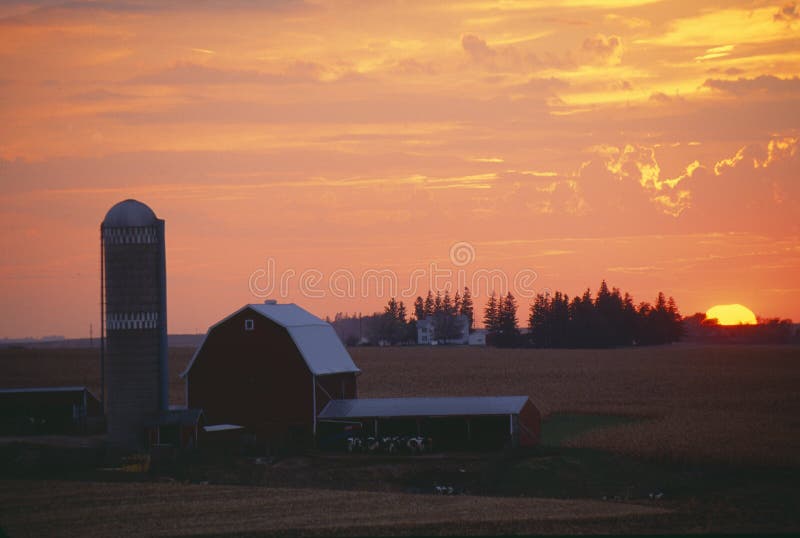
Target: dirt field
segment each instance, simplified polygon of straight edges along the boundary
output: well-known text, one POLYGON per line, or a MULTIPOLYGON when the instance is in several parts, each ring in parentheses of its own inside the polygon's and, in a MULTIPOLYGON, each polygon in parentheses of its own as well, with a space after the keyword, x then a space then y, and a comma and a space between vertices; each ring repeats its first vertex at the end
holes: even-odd
POLYGON ((582 523, 590 525, 602 522, 613 527, 616 520, 624 518, 634 523, 638 518, 668 513, 662 509, 630 504, 542 499, 518 499, 463 496, 451 497, 301 489, 145 483, 92 483, 48 481, 9 482, 0 482, 0 516, 9 521, 4 530, 12 537, 41 536, 107 536, 271 535, 286 533, 307 535, 412 534, 432 527, 445 530, 449 534, 462 534, 477 527, 491 533, 509 528, 509 524, 529 531, 574 529, 582 523))

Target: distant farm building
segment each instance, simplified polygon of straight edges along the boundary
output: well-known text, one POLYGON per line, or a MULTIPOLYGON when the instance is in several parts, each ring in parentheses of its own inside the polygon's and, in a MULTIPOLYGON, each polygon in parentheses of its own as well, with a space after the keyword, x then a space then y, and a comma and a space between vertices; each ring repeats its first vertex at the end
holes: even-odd
POLYGON ((438 321, 436 317, 429 316, 424 319, 417 321, 417 343, 421 345, 452 344, 468 344, 470 333, 469 329, 470 324, 469 317, 462 315, 444 317, 438 321))
POLYGON ((484 329, 477 329, 469 334, 469 345, 480 346, 486 346, 486 341, 487 331, 484 329))
POLYGON ((0 389, 0 433, 8 435, 58 434, 86 433, 98 428, 102 419, 102 407, 98 398, 84 386, 70 386, 68 387, 48 387, 0 389))
POLYGON ((497 448, 505 446, 532 446, 538 442, 540 415, 527 396, 459 398, 410 398, 358 399, 357 384, 358 369, 331 325, 295 305, 270 302, 247 305, 212 326, 184 372, 188 408, 203 408, 206 434, 219 430, 231 435, 243 432, 256 437, 260 446, 294 448, 312 446, 339 446, 348 435, 419 435, 432 438, 434 445, 443 448, 497 448))

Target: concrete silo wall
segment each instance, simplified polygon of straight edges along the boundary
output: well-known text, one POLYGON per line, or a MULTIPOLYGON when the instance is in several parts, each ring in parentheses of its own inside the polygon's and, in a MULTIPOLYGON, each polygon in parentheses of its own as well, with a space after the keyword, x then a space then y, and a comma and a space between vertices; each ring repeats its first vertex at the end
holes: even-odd
POLYGON ((106 406, 109 444, 133 449, 144 445, 144 422, 148 416, 168 407, 167 382, 166 307, 164 239, 164 220, 155 220, 152 226, 112 227, 102 225, 104 269, 106 406))

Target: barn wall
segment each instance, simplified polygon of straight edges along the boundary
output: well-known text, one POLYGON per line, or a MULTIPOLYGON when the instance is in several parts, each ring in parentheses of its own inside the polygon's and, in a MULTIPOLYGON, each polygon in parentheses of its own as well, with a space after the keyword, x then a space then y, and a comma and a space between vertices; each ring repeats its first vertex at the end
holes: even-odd
POLYGON ((356 377, 355 373, 342 373, 316 377, 317 386, 316 391, 316 407, 318 414, 331 399, 353 399, 357 397, 356 392, 356 377))
POLYGON ((541 430, 541 417, 539 411, 529 399, 520 411, 519 418, 519 445, 523 447, 535 446, 539 443, 541 430))
POLYGON ((284 328, 248 308, 213 329, 206 339, 188 375, 188 402, 190 408, 202 408, 208 424, 228 423, 241 425, 269 438, 285 436, 291 429, 293 435, 301 435, 310 430, 313 420, 312 385, 311 373, 288 333, 284 328), (246 319, 253 319, 253 330, 245 330, 246 319))

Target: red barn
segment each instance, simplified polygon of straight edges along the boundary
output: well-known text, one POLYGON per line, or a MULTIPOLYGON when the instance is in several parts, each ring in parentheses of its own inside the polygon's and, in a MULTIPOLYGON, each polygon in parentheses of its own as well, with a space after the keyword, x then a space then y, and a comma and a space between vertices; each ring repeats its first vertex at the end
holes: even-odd
POLYGON ((272 300, 261 304, 248 304, 211 327, 181 377, 186 381, 187 407, 203 410, 207 424, 239 424, 270 445, 307 445, 316 433, 318 413, 332 400, 357 398, 356 376, 359 372, 331 325, 294 304, 278 304, 272 300))

